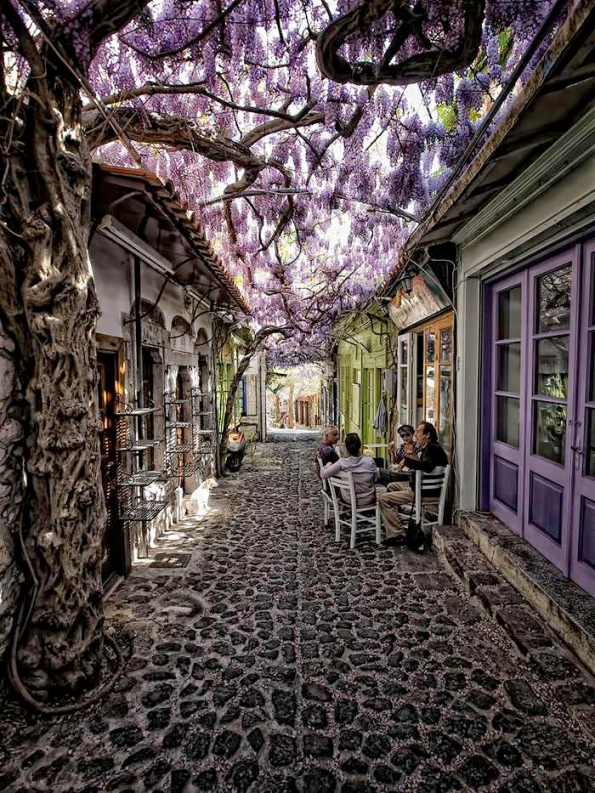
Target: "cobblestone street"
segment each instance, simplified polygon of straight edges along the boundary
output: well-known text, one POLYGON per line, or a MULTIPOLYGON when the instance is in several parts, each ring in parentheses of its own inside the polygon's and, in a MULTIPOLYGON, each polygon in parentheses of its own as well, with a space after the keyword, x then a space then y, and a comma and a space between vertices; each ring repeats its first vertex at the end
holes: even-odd
POLYGON ((312 443, 277 443, 258 447, 255 459, 211 493, 212 514, 206 519, 188 518, 162 539, 156 552, 192 553, 187 568, 158 570, 141 561, 107 603, 108 624, 119 634, 133 636, 133 650, 113 694, 83 713, 54 720, 26 714, 12 698, 3 703, 0 790, 15 791, 271 791, 411 791, 490 790, 512 793, 595 791, 594 745, 567 708, 575 703, 595 704, 595 689, 558 647, 545 648, 541 667, 527 662, 501 627, 465 591, 437 558, 362 542, 351 552, 346 539, 335 545, 333 527, 324 528, 317 480, 312 471, 312 443))

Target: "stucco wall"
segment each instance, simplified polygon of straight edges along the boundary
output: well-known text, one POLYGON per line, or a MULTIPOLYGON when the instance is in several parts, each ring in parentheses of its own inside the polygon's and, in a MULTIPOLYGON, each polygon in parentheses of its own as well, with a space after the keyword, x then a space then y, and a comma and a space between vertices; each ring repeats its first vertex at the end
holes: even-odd
MULTIPOLYGON (((97 333, 119 338, 123 337, 122 328, 122 318, 129 315, 134 299, 134 291, 129 253, 114 242, 97 233, 90 248, 96 287, 101 313, 97 326, 97 333)), ((166 330, 171 330, 174 318, 180 316, 190 322, 191 312, 184 306, 184 289, 174 284, 168 284, 161 295, 158 306, 164 317, 166 330)), ((143 299, 153 302, 157 300, 163 284, 164 276, 143 264, 141 268, 141 294, 143 299)), ((194 325, 195 336, 202 327, 208 340, 212 336, 210 313, 198 317, 194 325)), ((206 310, 203 305, 199 310, 199 314, 206 310)))
POLYGON ((14 561, 14 546, 22 500, 21 487, 21 469, 22 451, 20 447, 22 436, 21 425, 10 416, 10 406, 14 395, 15 385, 14 367, 10 356, 14 348, 11 342, 6 338, 0 324, 0 662, 6 653, 17 607, 22 581, 22 577, 14 561))

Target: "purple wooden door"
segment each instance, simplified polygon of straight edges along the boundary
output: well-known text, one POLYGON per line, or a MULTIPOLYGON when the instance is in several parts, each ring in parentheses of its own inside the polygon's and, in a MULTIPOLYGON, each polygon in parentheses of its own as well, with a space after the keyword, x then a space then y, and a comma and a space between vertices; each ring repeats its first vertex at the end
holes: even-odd
POLYGON ((595 241, 584 247, 582 287, 582 299, 579 336, 581 348, 579 359, 580 372, 578 380, 576 417, 572 429, 572 460, 574 480, 574 490, 570 571, 571 577, 586 590, 595 596, 595 241))
POLYGON ((525 411, 525 390, 522 372, 525 366, 522 334, 527 322, 527 273, 521 273, 499 282, 493 289, 491 325, 492 352, 491 451, 490 482, 490 511, 518 534, 522 534, 522 517, 523 463, 525 452, 525 437, 521 430, 521 419, 525 411))
POLYGON ((524 419, 525 449, 524 515, 523 536, 567 575, 569 571, 573 477, 572 429, 574 421, 578 354, 579 279, 580 249, 575 247, 529 270, 528 321, 525 346, 527 362, 525 375, 527 396, 524 419))

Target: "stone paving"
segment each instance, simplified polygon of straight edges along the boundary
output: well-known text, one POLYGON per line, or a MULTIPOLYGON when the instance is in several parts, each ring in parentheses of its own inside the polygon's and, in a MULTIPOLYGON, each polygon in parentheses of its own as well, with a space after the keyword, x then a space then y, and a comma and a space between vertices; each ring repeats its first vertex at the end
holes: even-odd
POLYGON ((192 553, 186 569, 159 570, 141 563, 108 601, 108 625, 134 645, 116 689, 107 699, 74 716, 50 719, 28 714, 6 694, 1 705, 0 791, 159 791, 177 793, 200 791, 326 792, 413 791, 424 793, 489 790, 507 793, 595 791, 594 745, 567 708, 574 701, 595 702, 593 682, 556 647, 547 649, 551 662, 540 670, 526 661, 491 615, 485 613, 433 554, 414 555, 404 549, 381 549, 366 541, 350 552, 347 541, 335 545, 331 527, 324 528, 317 481, 312 472, 312 443, 260 445, 256 457, 212 494, 213 513, 206 519, 188 519, 165 537, 158 551, 192 553))

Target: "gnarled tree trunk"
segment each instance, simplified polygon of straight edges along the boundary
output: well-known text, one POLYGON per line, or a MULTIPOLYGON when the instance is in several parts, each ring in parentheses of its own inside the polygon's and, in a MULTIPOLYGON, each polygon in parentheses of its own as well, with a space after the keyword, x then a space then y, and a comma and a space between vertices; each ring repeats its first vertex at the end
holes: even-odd
POLYGON ((25 401, 14 406, 25 434, 23 535, 30 564, 22 564, 29 578, 25 589, 35 598, 30 619, 19 643, 18 663, 22 678, 34 696, 43 700, 55 689, 77 690, 93 680, 101 664, 103 637, 101 566, 102 540, 106 515, 101 485, 95 337, 98 309, 88 252, 91 188, 91 161, 80 127, 81 110, 80 89, 47 53, 39 64, 34 56, 27 97, 21 105, 0 83, 5 117, 13 115, 13 129, 4 117, 1 122, 3 137, 10 132, 13 143, 1 170, 6 176, 3 214, 4 229, 0 233, 0 319, 15 344, 14 360, 25 401))

